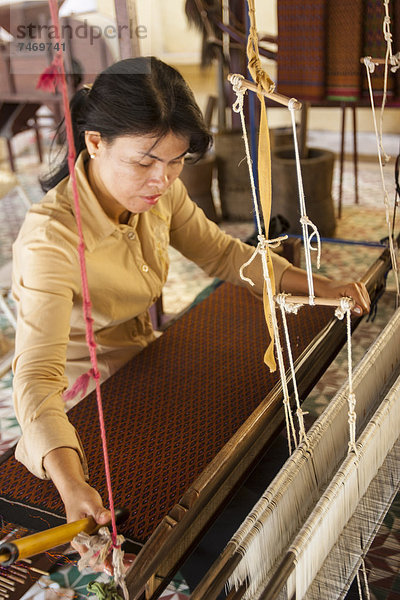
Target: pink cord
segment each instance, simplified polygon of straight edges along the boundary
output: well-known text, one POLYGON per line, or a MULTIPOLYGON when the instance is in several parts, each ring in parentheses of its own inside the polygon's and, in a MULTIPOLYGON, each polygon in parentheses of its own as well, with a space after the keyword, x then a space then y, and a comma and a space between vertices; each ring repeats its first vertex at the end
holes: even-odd
POLYGON ((39 80, 38 87, 43 86, 49 89, 50 85, 53 89, 61 82, 68 147, 68 164, 73 193, 79 239, 78 249, 80 266, 83 298, 83 310, 86 327, 86 339, 89 349, 92 369, 82 377, 93 377, 96 385, 96 393, 104 461, 112 526, 112 538, 114 547, 116 547, 117 533, 115 513, 112 490, 106 435, 100 386, 100 374, 98 368, 96 352, 96 344, 93 329, 93 320, 91 316, 91 304, 85 260, 85 246, 83 233, 78 190, 75 173, 76 150, 74 142, 71 116, 69 105, 66 79, 59 32, 58 8, 56 0, 49 0, 49 4, 52 21, 55 28, 58 49, 57 54, 51 66, 46 70, 39 80))

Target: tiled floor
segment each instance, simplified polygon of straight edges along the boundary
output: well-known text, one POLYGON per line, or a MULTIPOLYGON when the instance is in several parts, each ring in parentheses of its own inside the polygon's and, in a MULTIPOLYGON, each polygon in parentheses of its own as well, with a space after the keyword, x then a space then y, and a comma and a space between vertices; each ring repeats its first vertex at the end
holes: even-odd
MULTIPOLYGON (((378 241, 388 235, 382 203, 383 199, 379 170, 376 164, 368 160, 360 164, 359 188, 360 206, 354 206, 354 190, 353 167, 350 162, 345 163, 343 187, 343 217, 337 224, 335 237, 351 240, 378 241)), ((367 560, 372 600, 400 598, 400 584, 398 574, 399 540, 400 504, 397 498, 387 516, 367 560)), ((212 280, 199 269, 171 248, 171 270, 164 292, 164 308, 167 313, 179 313, 212 280)), ((342 279, 359 277, 380 253, 379 249, 362 246, 350 246, 324 243, 321 272, 330 276, 342 279)), ((26 134, 15 142, 19 181, 33 202, 38 201, 42 196, 37 180, 39 168, 35 160, 33 136, 26 134)), ((360 358, 390 317, 394 307, 393 280, 391 276, 388 281, 388 291, 381 300, 377 316, 373 323, 364 322, 354 335, 353 351, 355 363, 360 358)), ((15 443, 19 435, 19 430, 11 405, 12 374, 8 373, 0 381, 0 454, 15 443)), ((11 257, 11 245, 19 225, 23 210, 18 194, 10 193, 0 205, 7 212, 8 226, 2 217, 0 221, 0 268, 11 257)), ((345 353, 341 353, 313 391, 307 403, 308 409, 318 414, 334 393, 344 378, 345 353)), ((226 223, 220 225, 225 231, 243 239, 247 238, 254 230, 253 223, 226 223)), ((187 596, 187 589, 184 582, 177 580, 175 585, 164 593, 165 598, 176 599, 187 596)), ((394 193, 393 160, 385 169, 385 178, 390 200, 394 193)), ((334 143, 329 135, 324 137, 313 132, 312 144, 327 148, 334 143)), ((12 341, 13 331, 0 316, 0 332, 12 341)), ((334 176, 333 189, 334 199, 338 197, 339 173, 336 167, 334 176)), ((395 136, 388 136, 388 146, 392 149, 396 147, 395 136)), ((63 587, 70 585, 73 578, 71 573, 71 578, 63 579, 63 587)), ((369 136, 368 145, 374 147, 369 136)))

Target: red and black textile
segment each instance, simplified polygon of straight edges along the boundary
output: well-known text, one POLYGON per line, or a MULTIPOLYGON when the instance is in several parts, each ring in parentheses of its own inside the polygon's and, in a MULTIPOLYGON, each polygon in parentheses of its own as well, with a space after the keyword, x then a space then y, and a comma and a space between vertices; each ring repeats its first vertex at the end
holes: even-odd
POLYGON ((326 0, 279 0, 277 4, 278 16, 278 92, 302 100, 318 101, 325 98, 325 79, 326 45, 325 41, 326 31, 325 25, 326 19, 326 0))
POLYGON ((361 66, 360 59, 362 55, 363 0, 330 0, 327 4, 327 54, 326 77, 326 95, 328 100, 336 100, 355 101, 360 97, 361 83, 361 66))
MULTIPOLYGON (((159 338, 102 385, 102 391, 115 505, 130 509, 130 517, 120 529, 128 538, 144 542, 171 508, 178 502, 181 496, 246 419, 278 380, 278 374, 270 374, 263 361, 267 340, 262 304, 245 289, 225 283, 180 319, 159 338)), ((36 479, 11 457, 0 469, 0 513, 10 520, 21 523, 29 512, 30 527, 43 528, 59 522, 51 516, 63 515, 62 503, 52 483, 36 479)), ((69 412, 70 419, 79 432, 88 457, 91 484, 105 497, 106 489, 95 395, 91 394, 69 412)), ((302 307, 298 316, 288 315, 294 357, 299 355, 334 314, 330 307, 302 307)))
MULTIPOLYGON (((383 31, 383 24, 385 13, 384 5, 382 0, 364 0, 364 34, 363 51, 362 56, 370 56, 373 58, 385 59, 387 47, 383 31)), ((374 72, 371 76, 372 87, 375 94, 382 95, 384 86, 384 65, 377 66, 374 72)), ((387 85, 388 99, 394 96, 394 75, 389 68, 387 85)), ((369 98, 369 93, 368 82, 364 66, 363 83, 363 95, 369 98)), ((389 3, 389 11, 391 19, 391 30, 393 33, 393 2, 389 3)))

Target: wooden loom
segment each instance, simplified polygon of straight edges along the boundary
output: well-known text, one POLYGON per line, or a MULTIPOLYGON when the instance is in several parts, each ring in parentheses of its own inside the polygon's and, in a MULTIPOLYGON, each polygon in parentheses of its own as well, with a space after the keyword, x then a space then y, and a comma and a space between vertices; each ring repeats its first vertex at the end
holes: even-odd
MULTIPOLYGON (((139 598, 145 589, 147 597, 156 598, 173 574, 226 501, 235 487, 239 484, 250 467, 254 464, 279 428, 279 423, 283 420, 280 400, 277 401, 281 391, 278 384, 264 401, 259 409, 256 409, 229 441, 217 454, 201 475, 193 482, 180 501, 171 508, 144 545, 137 559, 127 575, 127 583, 131 598, 139 598)), ((304 396, 306 392, 343 343, 345 338, 344 328, 334 319, 307 347, 297 360, 297 367, 300 393, 304 396), (323 349, 328 341, 329 350, 323 349)), ((385 259, 377 262, 365 279, 370 292, 387 267, 385 259)), ((297 559, 293 560, 293 551, 284 558, 285 569, 291 571, 297 559)), ((238 592, 234 595, 241 598, 246 588, 244 583, 240 583, 238 592)), ((2 501, 13 506, 13 501, 7 493, 2 501)), ((46 516, 50 517, 54 508, 50 500, 49 510, 45 510, 46 516)), ((212 597, 197 590, 194 595, 199 594, 198 598, 212 597)), ((261 598, 270 591, 261 589, 261 598)), ((199 420, 203 416, 200 409, 199 420)), ((245 582, 246 575, 241 579, 245 582)))
POLYGON ((294 452, 191 596, 191 600, 214 599, 228 580, 235 600, 246 598, 266 600, 283 599, 319 599, 344 598, 394 497, 400 488, 400 363, 400 313, 399 309, 358 366, 354 374, 354 387, 357 397, 357 455, 348 452, 348 385, 344 385, 308 433, 309 448, 302 444, 294 452))
MULTIPOLYGON (((134 527, 128 523, 128 538, 145 543, 126 578, 131 598, 139 598, 145 589, 148 598, 156 598, 221 510, 281 427, 284 420, 281 401, 281 385, 277 383, 260 404, 258 399, 250 415, 215 454, 208 449, 209 440, 201 439, 209 460, 201 474, 194 470, 189 476, 186 491, 175 490, 165 507, 165 511, 144 540, 135 534, 134 527)), ((112 433, 123 434, 115 429, 123 426, 117 410, 122 410, 117 378, 124 380, 124 389, 130 389, 128 378, 136 382, 128 402, 135 402, 135 389, 140 394, 138 375, 149 362, 160 354, 164 364, 167 347, 183 339, 182 326, 189 319, 189 332, 193 327, 193 318, 210 319, 202 322, 208 329, 237 294, 256 312, 245 327, 253 323, 256 331, 263 320, 260 303, 250 296, 245 290, 224 284, 206 300, 173 325, 165 334, 118 374, 109 379, 103 386, 108 423, 112 433), (117 392, 112 401, 112 393, 116 388, 117 392)), ((41 528, 63 522, 63 509, 57 493, 50 482, 39 482, 11 458, 2 467, 0 478, 0 514, 9 521, 41 528), (25 498, 23 492, 14 488, 21 477, 25 480, 27 488, 32 490, 33 498, 25 498)), ((342 322, 325 314, 325 326, 297 357, 296 366, 300 393, 303 398, 312 387, 345 341, 345 329, 342 322)), ((129 474, 131 470, 117 443, 113 451, 123 464, 114 463, 113 469, 125 477, 126 489, 116 493, 117 504, 126 506, 134 512, 141 511, 136 505, 137 496, 129 474)), ((88 431, 95 429, 89 409, 93 399, 89 397, 70 412, 72 423, 79 412, 87 416, 86 429, 76 423, 86 446, 92 474, 92 484, 102 490, 104 485, 93 461, 92 451, 86 442, 88 431)), ((364 278, 372 296, 381 285, 389 264, 388 251, 376 261, 364 278)), ((218 339, 212 339, 206 349, 206 354, 221 353, 218 339)), ((206 404, 206 399, 196 405, 196 419, 200 425, 204 419, 203 408, 206 404)), ((152 480, 138 482, 145 487, 150 486, 146 494, 147 499, 153 497, 152 480)), ((233 399, 238 406, 245 402, 246 394, 241 392, 233 399)), ((183 378, 194 377, 190 363, 181 374, 183 378)), ((177 468, 176 480, 185 466, 186 451, 177 468)), ((204 379, 195 371, 194 379, 200 389, 204 384, 204 379)), ((266 340, 263 335, 255 351, 261 355, 266 340)), ((316 315, 329 309, 317 307, 306 307, 316 315)), ((136 436, 133 422, 126 434, 132 438, 136 436)), ((168 452, 168 437, 170 433, 166 430, 164 451, 168 452)), ((229 352, 237 351, 235 338, 229 352)), ((147 518, 144 513, 135 521, 141 522, 147 518)), ((151 514, 152 507, 147 504, 144 511, 151 514)), ((173 364, 171 372, 175 372, 174 384, 176 388, 176 371, 173 364)), ((148 406, 148 412, 154 412, 153 406, 148 406)), ((229 346, 229 337, 223 343, 229 346)), ((240 379, 235 384, 240 389, 240 379)), ((150 431, 147 438, 153 439, 150 431)), ((217 402, 222 402, 223 398, 217 398, 217 402)))

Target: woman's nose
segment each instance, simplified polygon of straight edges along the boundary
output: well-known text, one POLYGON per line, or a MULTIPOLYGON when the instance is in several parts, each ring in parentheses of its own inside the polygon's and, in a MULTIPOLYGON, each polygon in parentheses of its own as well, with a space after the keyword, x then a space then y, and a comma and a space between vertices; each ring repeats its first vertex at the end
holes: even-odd
POLYGON ((150 181, 159 184, 163 184, 167 183, 169 179, 168 172, 168 165, 166 165, 161 163, 156 165, 155 165, 154 169, 153 169, 151 174, 150 181))

